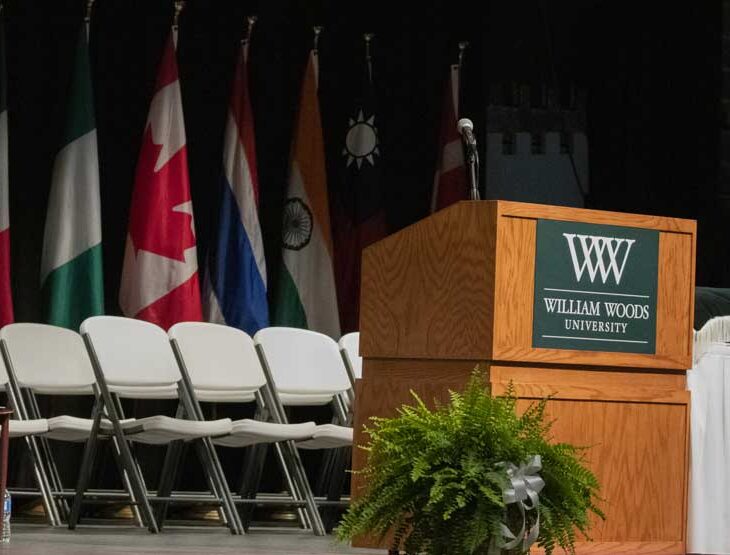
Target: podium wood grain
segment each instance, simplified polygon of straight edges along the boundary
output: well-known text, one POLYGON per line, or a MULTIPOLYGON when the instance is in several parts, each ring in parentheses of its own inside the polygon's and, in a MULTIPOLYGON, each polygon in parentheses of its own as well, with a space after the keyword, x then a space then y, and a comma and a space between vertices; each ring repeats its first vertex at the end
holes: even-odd
MULTIPOLYGON (((684 371, 691 363, 696 222, 678 219, 496 201, 458 203, 366 249, 363 255, 360 352, 364 359, 363 379, 358 382, 355 409, 356 444, 365 443, 361 428, 372 415, 393 415, 401 404, 411 402, 411 389, 426 401, 448 400, 448 390, 463 387, 477 362, 485 368, 492 391, 498 395, 512 382, 521 400, 520 406, 550 394, 549 415, 556 418, 553 439, 588 446, 587 462, 600 479, 607 520, 594 522, 590 541, 578 544, 578 553, 683 553, 685 540, 689 398, 684 371), (639 354, 531 348, 537 218, 634 227, 659 230, 656 354, 639 354)), ((365 462, 362 451, 354 449, 353 468, 360 469, 365 462)), ((373 539, 360 537, 357 546, 374 546, 373 539)), ((353 497, 363 485, 357 475, 353 481, 353 497)))

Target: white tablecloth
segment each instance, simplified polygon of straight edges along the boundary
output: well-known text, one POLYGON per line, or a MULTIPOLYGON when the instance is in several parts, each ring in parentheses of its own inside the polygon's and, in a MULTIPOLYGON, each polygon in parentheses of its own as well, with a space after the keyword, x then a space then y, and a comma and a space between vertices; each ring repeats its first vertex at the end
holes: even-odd
POLYGON ((690 467, 687 552, 692 553, 730 555, 730 345, 715 343, 705 347, 705 351, 698 359, 687 375, 688 388, 691 392, 690 467))

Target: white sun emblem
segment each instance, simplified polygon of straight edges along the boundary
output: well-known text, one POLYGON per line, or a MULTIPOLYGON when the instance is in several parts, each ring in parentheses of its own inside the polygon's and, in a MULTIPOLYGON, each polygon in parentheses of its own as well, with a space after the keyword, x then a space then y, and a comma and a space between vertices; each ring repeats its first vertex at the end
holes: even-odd
POLYGON ((348 168, 354 161, 359 169, 365 159, 374 167, 374 156, 379 155, 378 144, 377 129, 375 126, 375 117, 373 114, 369 119, 365 120, 364 115, 361 109, 358 115, 357 120, 349 119, 349 126, 345 141, 345 147, 342 153, 347 159, 346 164, 348 168))

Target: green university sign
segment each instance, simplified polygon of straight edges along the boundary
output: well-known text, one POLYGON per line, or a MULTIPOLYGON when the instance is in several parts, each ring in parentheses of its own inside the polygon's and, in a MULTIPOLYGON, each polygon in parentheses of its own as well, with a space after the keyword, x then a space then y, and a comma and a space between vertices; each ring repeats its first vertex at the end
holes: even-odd
POLYGON ((533 347, 546 348, 655 354, 656 309, 659 231, 634 228, 547 220, 538 220, 535 268, 535 289, 533 315, 533 347))

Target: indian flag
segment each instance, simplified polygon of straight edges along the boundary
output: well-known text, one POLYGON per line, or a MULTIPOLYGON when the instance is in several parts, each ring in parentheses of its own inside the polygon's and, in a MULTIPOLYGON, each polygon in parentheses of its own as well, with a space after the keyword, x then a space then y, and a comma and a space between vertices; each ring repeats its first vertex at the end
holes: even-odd
POLYGON ((89 61, 87 29, 84 25, 79 37, 69 97, 64 143, 55 160, 45 229, 41 269, 41 278, 47 323, 77 330, 84 318, 104 313, 101 238, 101 215, 99 185, 99 169, 92 86, 89 61))
POLYGON ((310 54, 302 85, 300 103, 292 147, 287 196, 284 207, 282 236, 283 264, 280 274, 273 320, 276 325, 305 328, 323 333, 339 339, 340 329, 332 257, 332 242, 322 129, 317 90, 318 68, 317 52, 313 50, 310 54))

